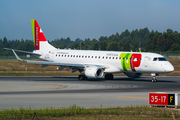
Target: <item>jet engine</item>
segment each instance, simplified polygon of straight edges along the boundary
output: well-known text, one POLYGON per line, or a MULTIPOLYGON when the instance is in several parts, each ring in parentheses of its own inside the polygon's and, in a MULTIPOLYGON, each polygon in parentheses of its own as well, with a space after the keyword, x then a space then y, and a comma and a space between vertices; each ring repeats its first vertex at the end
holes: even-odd
POLYGON ((125 72, 123 73, 129 77, 140 77, 144 74, 143 73, 139 73, 129 72, 125 72))
POLYGON ((103 77, 104 71, 104 69, 99 67, 93 66, 89 66, 91 67, 87 67, 84 72, 85 76, 89 78, 99 78, 103 77))

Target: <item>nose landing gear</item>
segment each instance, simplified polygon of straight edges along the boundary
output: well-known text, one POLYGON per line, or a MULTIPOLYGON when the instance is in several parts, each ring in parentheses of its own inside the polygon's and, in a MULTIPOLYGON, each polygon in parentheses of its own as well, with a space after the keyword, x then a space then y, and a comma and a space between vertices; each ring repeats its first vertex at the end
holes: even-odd
POLYGON ((157 82, 157 80, 155 76, 153 76, 152 79, 152 83, 155 82, 157 82))
POLYGON ((155 82, 157 82, 156 74, 155 73, 151 73, 152 79, 152 83, 155 82))

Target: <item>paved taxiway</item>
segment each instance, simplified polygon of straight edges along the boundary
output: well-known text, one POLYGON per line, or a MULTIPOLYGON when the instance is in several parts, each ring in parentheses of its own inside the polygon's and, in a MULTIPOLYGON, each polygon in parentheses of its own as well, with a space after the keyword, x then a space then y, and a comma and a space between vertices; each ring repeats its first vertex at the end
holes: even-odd
POLYGON ((158 83, 151 83, 151 77, 129 78, 125 76, 121 77, 117 77, 113 80, 96 79, 92 79, 85 81, 81 81, 77 80, 77 77, 61 77, 47 76, 45 77, 0 77, 0 110, 5 109, 10 109, 12 108, 17 109, 21 107, 27 108, 31 107, 33 109, 39 108, 54 107, 58 108, 59 107, 66 107, 76 104, 77 106, 90 107, 100 107, 102 103, 102 107, 115 107, 119 106, 122 107, 134 105, 148 105, 148 92, 159 92, 180 93, 180 77, 158 77, 158 83))

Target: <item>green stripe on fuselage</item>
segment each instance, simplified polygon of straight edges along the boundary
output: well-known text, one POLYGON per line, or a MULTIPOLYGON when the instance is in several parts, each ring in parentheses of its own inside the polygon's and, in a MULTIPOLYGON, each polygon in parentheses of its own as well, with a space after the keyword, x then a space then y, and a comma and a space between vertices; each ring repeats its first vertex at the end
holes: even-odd
POLYGON ((120 58, 121 56, 121 64, 124 71, 127 71, 127 69, 133 70, 131 68, 130 62, 130 59, 132 55, 132 53, 121 53, 120 58))
POLYGON ((124 59, 126 55, 126 53, 121 53, 120 56, 121 60, 121 64, 124 71, 127 71, 127 68, 126 70, 124 59))
POLYGON ((35 47, 35 20, 33 19, 31 19, 32 31, 33 35, 34 45, 35 47))

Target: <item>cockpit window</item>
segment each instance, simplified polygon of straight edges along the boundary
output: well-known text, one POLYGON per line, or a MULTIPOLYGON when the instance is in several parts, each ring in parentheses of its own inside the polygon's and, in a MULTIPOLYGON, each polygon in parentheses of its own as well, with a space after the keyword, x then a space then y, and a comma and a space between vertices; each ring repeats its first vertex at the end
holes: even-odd
POLYGON ((159 59, 155 58, 154 57, 153 61, 157 61, 159 59))
POLYGON ((159 58, 159 61, 167 61, 167 59, 163 57, 159 58))
POLYGON ((154 58, 153 61, 167 61, 167 59, 163 57, 157 57, 159 58, 154 58))

